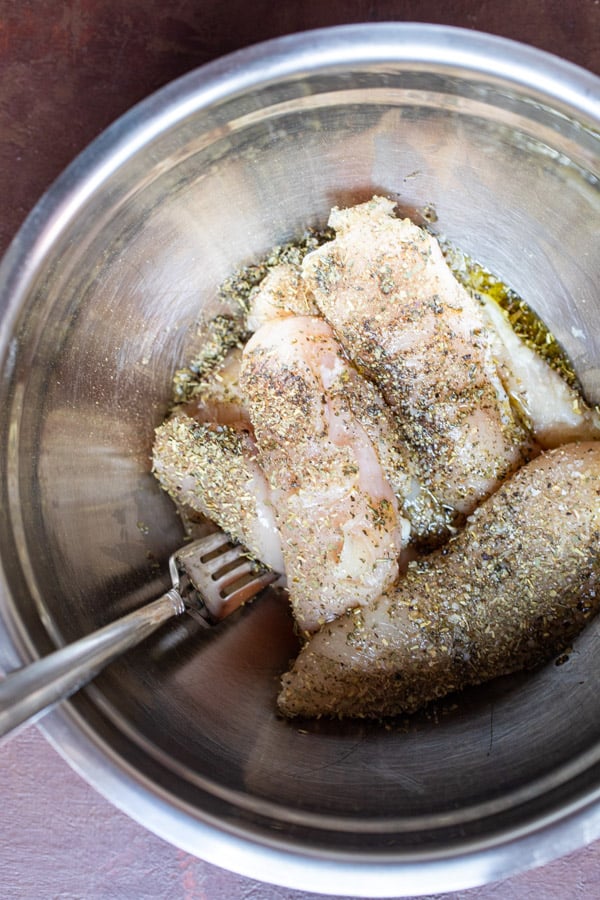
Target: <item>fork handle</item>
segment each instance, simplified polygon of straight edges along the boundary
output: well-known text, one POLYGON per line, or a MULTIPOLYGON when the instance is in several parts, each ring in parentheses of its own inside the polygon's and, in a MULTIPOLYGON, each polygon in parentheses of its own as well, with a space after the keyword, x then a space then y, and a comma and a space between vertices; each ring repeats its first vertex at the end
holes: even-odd
POLYGON ((174 587, 160 598, 79 640, 56 651, 8 675, 0 684, 0 740, 20 726, 39 717, 60 701, 69 697, 96 676, 103 668, 126 650, 138 644, 168 620, 184 611, 184 603, 178 591, 174 587))

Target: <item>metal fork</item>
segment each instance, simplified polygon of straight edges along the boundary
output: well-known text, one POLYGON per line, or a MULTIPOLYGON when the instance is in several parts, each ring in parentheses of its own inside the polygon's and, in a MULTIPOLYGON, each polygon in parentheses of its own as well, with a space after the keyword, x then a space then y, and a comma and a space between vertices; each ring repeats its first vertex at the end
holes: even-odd
POLYGON ((90 681, 108 664, 128 649, 138 644, 172 617, 180 615, 186 610, 207 627, 214 625, 279 578, 278 574, 259 565, 251 559, 243 546, 234 543, 220 531, 194 541, 176 551, 168 560, 172 586, 163 596, 87 636, 7 676, 0 684, 0 739, 22 725, 38 718, 60 701, 66 699, 90 681))

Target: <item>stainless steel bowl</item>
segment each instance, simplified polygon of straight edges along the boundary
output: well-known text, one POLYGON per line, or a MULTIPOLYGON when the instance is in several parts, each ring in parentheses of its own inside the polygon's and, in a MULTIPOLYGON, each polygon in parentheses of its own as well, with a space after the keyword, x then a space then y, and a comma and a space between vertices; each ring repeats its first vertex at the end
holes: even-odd
MULTIPOLYGON (((592 401, 600 401, 600 192, 600 80, 561 60, 498 38, 442 27, 392 24, 344 27, 287 37, 235 54, 182 78, 132 110, 79 157, 37 206, 10 249, 1 269, 0 550, 2 564, 0 658, 6 671, 72 640, 155 595, 162 585, 167 555, 180 539, 180 522, 148 472, 152 433, 168 406, 172 373, 185 356, 192 325, 217 307, 216 286, 232 271, 308 225, 323 223, 330 207, 384 193, 415 215, 437 220, 434 227, 513 286, 538 310, 565 346, 592 401)), ((600 835, 600 692, 597 687, 598 627, 592 623, 565 665, 498 682, 389 729, 361 723, 288 724, 274 714, 277 677, 295 648, 287 613, 275 597, 266 597, 207 637, 191 620, 174 623, 97 679, 96 684, 43 721, 44 732, 78 771, 114 803, 172 843, 231 870, 291 887, 364 896, 393 896, 470 887, 546 861, 600 835)))

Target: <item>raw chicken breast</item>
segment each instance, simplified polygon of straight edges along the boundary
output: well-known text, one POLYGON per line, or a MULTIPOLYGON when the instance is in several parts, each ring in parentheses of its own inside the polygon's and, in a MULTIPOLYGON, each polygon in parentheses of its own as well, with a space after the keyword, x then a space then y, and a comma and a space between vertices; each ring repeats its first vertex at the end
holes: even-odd
POLYGON ((241 396, 239 381, 242 351, 238 346, 232 349, 206 379, 201 391, 194 399, 179 407, 156 431, 153 449, 153 471, 162 486, 179 506, 187 507, 208 517, 235 540, 243 544, 254 557, 280 573, 284 571, 283 557, 268 485, 258 463, 253 429, 241 396))
POLYGON ((378 450, 355 414, 350 400, 358 377, 343 357, 328 324, 316 317, 291 317, 272 320, 257 331, 244 348, 241 378, 243 396, 254 426, 262 467, 268 479, 281 537, 291 605, 300 629, 311 632, 349 607, 367 603, 393 583, 399 573, 398 559, 408 539, 410 524, 399 515, 397 500, 383 470, 378 450))
POLYGON ((332 325, 349 358, 375 383, 395 414, 422 484, 442 503, 459 514, 467 514, 533 453, 528 431, 516 415, 492 360, 489 335, 479 305, 452 276, 436 240, 408 220, 400 220, 391 215, 395 204, 380 197, 348 210, 333 210, 329 221, 338 237, 304 257, 303 278, 323 315, 332 325))
MULTIPOLYGON (((225 424, 201 420, 202 409, 195 404, 195 419, 183 411, 176 412, 156 430, 153 448, 153 471, 161 485, 179 505, 183 505, 210 518, 235 540, 245 545, 253 557, 280 573, 285 571, 280 539, 268 485, 257 460, 257 453, 251 426, 242 418, 225 424)), ((224 400, 227 413, 233 411, 224 400)))
POLYGON ((183 412, 199 422, 223 425, 244 425, 251 429, 248 413, 244 406, 239 387, 239 378, 242 355, 242 350, 239 346, 228 352, 221 365, 217 367, 206 380, 194 399, 179 407, 183 412))
POLYGON ((588 406, 579 393, 569 386, 561 376, 534 350, 526 345, 513 329, 503 310, 492 300, 482 296, 484 315, 490 326, 490 338, 500 377, 512 400, 518 405, 538 444, 547 449, 572 441, 600 440, 600 412, 588 406))
MULTIPOLYGON (((447 537, 452 518, 447 508, 440 504, 420 482, 410 454, 391 411, 372 382, 359 376, 355 370, 346 365, 344 379, 339 379, 339 387, 346 380, 352 380, 352 390, 346 393, 346 401, 350 404, 351 413, 365 430, 376 447, 383 470, 392 487, 404 516, 411 523, 411 540, 419 546, 430 546, 447 537)), ((248 316, 248 328, 253 331, 273 320, 296 315, 318 315, 318 310, 304 289, 299 268, 288 264, 280 264, 268 274, 251 300, 248 316)), ((243 407, 243 400, 238 396, 237 403, 243 407)))
POLYGON ((465 529, 444 548, 409 566, 407 576, 368 608, 351 610, 335 622, 325 626, 305 645, 291 671, 284 678, 278 706, 287 716, 378 716, 413 712, 427 702, 453 691, 540 663, 554 653, 565 648, 600 606, 600 441, 549 450, 521 469, 472 515, 465 529))
POLYGON ((448 537, 452 526, 452 515, 424 486, 419 479, 419 472, 403 439, 398 424, 389 408, 373 384, 358 374, 354 367, 347 365, 346 375, 339 382, 338 389, 344 391, 345 400, 356 420, 365 431, 376 449, 383 471, 393 490, 403 516, 410 524, 410 541, 417 549, 430 549, 448 537))
POLYGON ((291 315, 310 315, 319 313, 312 299, 306 294, 299 267, 286 263, 280 263, 267 274, 256 291, 251 295, 247 317, 247 324, 248 330, 254 332, 262 325, 273 319, 291 315))

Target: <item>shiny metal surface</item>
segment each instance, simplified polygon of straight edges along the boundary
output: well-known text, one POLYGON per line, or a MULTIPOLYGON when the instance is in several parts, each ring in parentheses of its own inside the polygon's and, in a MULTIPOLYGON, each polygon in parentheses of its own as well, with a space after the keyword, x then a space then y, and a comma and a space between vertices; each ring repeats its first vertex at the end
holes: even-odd
MULTIPOLYGON (((194 343, 189 328, 217 309, 216 287, 227 274, 308 225, 323 223, 330 207, 385 192, 504 279, 537 309, 568 350, 591 401, 600 402, 600 258, 597 235, 600 218, 600 81, 553 57, 495 38, 433 26, 388 25, 341 28, 286 38, 226 58, 178 81, 129 113, 87 150, 41 202, 15 241, 0 271, 2 380, 0 390, 0 553, 2 564, 0 662, 8 670, 77 638, 156 595, 162 584, 155 574, 182 537, 178 520, 148 472, 152 431, 167 407, 172 373, 194 343)), ((600 835, 600 694, 597 689, 598 624, 591 624, 565 665, 498 682, 389 729, 361 723, 284 723, 273 712, 278 676, 296 647, 287 612, 273 593, 209 633, 190 621, 176 620, 102 674, 96 683, 47 719, 43 729, 75 767, 112 801, 171 842, 228 868, 263 880, 330 893, 381 897, 449 890, 497 879, 563 853, 600 835)))
POLYGON ((20 726, 34 720, 49 710, 57 703, 68 698, 91 680, 107 665, 131 647, 136 646, 172 617, 183 613, 185 608, 183 601, 177 590, 172 589, 153 602, 133 611, 114 622, 10 674, 0 682, 0 739, 14 735, 20 726))
POLYGON ((204 627, 210 627, 237 609, 280 577, 270 570, 257 571, 256 566, 248 558, 248 551, 241 545, 232 546, 228 536, 221 531, 216 531, 185 545, 170 555, 168 566, 172 587, 159 598, 131 612, 111 623, 11 673, 0 682, 0 743, 4 737, 14 735, 16 730, 47 712, 59 702, 67 699, 97 676, 100 671, 126 651, 139 644, 171 618, 189 611, 204 627))

